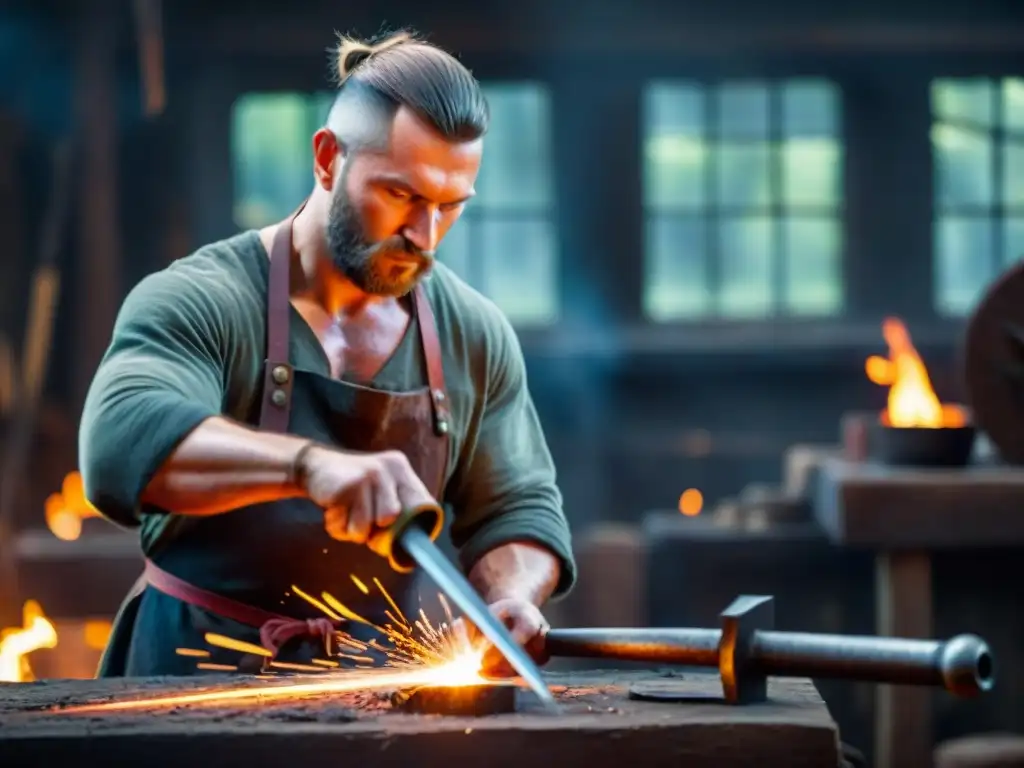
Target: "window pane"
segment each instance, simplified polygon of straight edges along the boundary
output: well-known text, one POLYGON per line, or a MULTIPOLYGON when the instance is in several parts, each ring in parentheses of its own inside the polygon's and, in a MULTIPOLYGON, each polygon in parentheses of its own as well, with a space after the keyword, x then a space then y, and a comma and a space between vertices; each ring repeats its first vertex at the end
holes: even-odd
POLYGON ((1003 264, 1009 266, 1024 258, 1024 217, 1008 217, 1003 220, 1003 264))
POLYGON ((720 269, 721 289, 719 300, 719 308, 722 315, 733 318, 760 317, 769 314, 773 303, 772 259, 774 240, 773 235, 775 222, 769 217, 747 217, 723 220, 719 225, 721 253, 720 269))
POLYGON ((1008 78, 1003 80, 1002 84, 1004 125, 1007 129, 1024 134, 1024 78, 1008 78))
POLYGON ((652 217, 647 223, 645 245, 644 297, 643 301, 645 312, 652 320, 663 321, 693 318, 708 314, 711 309, 711 297, 708 287, 706 269, 706 220, 702 217, 662 216, 652 217))
POLYGON ((841 148, 838 141, 825 138, 799 138, 785 141, 782 146, 782 175, 783 203, 788 206, 813 206, 832 207, 838 205, 841 197, 841 148))
POLYGON ((760 84, 738 84, 720 86, 716 92, 718 132, 723 139, 763 139, 768 137, 768 87, 760 84))
POLYGON ((783 142, 781 151, 783 203, 790 206, 836 206, 840 198, 841 160, 841 143, 837 138, 839 101, 836 88, 826 81, 790 81, 782 86, 783 121, 783 142))
POLYGON ((490 128, 486 137, 483 160, 476 186, 478 193, 478 205, 489 208, 541 209, 552 202, 551 178, 550 117, 548 94, 544 88, 530 83, 484 86, 491 113, 490 128))
POLYGON ((932 141, 935 160, 935 184, 936 204, 939 209, 960 206, 990 206, 993 202, 992 158, 993 154, 992 139, 987 135, 946 125, 935 125, 932 130, 932 141))
POLYGON ((438 247, 438 259, 454 271, 458 276, 478 290, 483 290, 478 277, 473 272, 470 257, 472 237, 472 229, 475 225, 474 216, 464 214, 448 231, 438 247))
POLYGON ((1007 141, 1004 145, 1004 153, 1002 167, 1003 188, 1002 193, 1004 204, 1008 206, 1024 206, 1024 142, 1015 142, 1007 141))
POLYGON ((720 146, 716 157, 717 183, 717 201, 720 205, 753 208, 770 204, 769 165, 769 145, 765 142, 759 143, 727 144, 720 146))
POLYGON ((835 138, 838 134, 838 125, 839 101, 837 89, 827 81, 803 80, 793 80, 782 85, 783 124, 783 134, 790 138, 835 138))
POLYGON ((990 127, 994 126, 993 103, 993 82, 984 79, 970 80, 948 80, 944 79, 935 81, 932 86, 932 107, 934 116, 940 121, 945 120, 972 123, 979 126, 990 127))
POLYGON ((644 147, 644 192, 646 205, 654 208, 699 207, 704 201, 707 150, 704 138, 704 96, 702 87, 686 85, 658 85, 647 88, 644 101, 645 132, 644 147))
POLYGON ((234 219, 238 227, 257 228, 283 218, 293 211, 308 193, 312 184, 311 135, 309 131, 309 100, 305 94, 250 94, 239 99, 233 108, 232 150, 235 191, 234 219))
POLYGON ((786 245, 785 272, 785 306, 790 313, 796 315, 830 315, 838 313, 842 304, 842 281, 840 257, 841 224, 837 218, 790 218, 784 221, 784 241, 786 245))
POLYGON ((333 104, 336 94, 332 92, 318 92, 312 96, 312 113, 311 117, 314 124, 312 127, 313 132, 324 126, 331 108, 333 104))
POLYGON ((470 242, 480 242, 481 253, 470 253, 469 260, 481 259, 482 291, 503 310, 510 320, 518 324, 543 324, 557 319, 558 305, 554 225, 545 217, 514 221, 486 219, 474 223, 480 230, 480 236, 470 242))
POLYGON ((971 309, 985 287, 993 277, 993 223, 991 219, 944 216, 937 222, 935 235, 937 251, 935 283, 937 309, 943 313, 955 315, 966 314, 971 309))

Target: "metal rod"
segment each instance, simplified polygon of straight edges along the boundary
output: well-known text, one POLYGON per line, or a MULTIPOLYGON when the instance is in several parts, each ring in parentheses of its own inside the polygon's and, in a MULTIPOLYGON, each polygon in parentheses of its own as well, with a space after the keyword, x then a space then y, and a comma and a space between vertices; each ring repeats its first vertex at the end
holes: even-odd
POLYGON ((551 629, 545 637, 545 651, 553 657, 594 658, 713 667, 718 665, 718 647, 721 636, 720 630, 691 628, 671 629, 623 629, 586 628, 582 629, 551 629))
MULTIPOLYGON (((753 671, 766 675, 842 679, 893 684, 940 686, 956 696, 969 697, 990 690, 994 683, 993 658, 985 641, 975 635, 960 635, 945 641, 767 631, 753 632, 748 659, 753 671)), ((651 662, 707 667, 718 667, 721 631, 712 629, 666 629, 602 628, 598 629, 552 629, 546 637, 546 652, 554 657, 598 658, 609 660, 651 662)))

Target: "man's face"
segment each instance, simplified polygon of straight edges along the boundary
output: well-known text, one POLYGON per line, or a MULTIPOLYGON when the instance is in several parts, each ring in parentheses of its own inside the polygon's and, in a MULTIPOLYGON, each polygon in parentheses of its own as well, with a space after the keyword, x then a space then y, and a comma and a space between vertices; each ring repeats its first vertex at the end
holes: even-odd
POLYGON ((383 149, 364 149, 345 159, 338 181, 333 185, 325 237, 336 267, 361 290, 374 295, 405 296, 433 266, 437 246, 473 194, 482 154, 482 141, 449 142, 409 110, 399 109, 390 127, 390 139, 383 149))

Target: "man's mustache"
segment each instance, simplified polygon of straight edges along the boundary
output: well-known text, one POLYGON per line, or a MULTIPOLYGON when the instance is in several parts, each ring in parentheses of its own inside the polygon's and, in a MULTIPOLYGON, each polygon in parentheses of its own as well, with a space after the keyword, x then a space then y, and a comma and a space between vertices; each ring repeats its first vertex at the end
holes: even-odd
POLYGON ((417 247, 406 238, 400 235, 388 238, 372 245, 365 252, 365 256, 374 256, 382 253, 407 255, 419 261, 425 266, 431 266, 435 259, 435 251, 425 251, 417 247))

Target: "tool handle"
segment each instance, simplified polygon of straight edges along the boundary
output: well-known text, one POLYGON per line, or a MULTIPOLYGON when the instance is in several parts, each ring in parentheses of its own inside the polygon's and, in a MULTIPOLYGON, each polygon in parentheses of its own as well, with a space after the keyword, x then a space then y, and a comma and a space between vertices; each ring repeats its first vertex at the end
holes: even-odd
POLYGON ((391 526, 379 530, 373 534, 373 549, 378 552, 385 553, 391 567, 399 573, 409 573, 413 571, 416 564, 414 559, 406 552, 401 543, 402 537, 411 526, 426 533, 433 542, 437 539, 444 527, 444 514, 441 506, 432 502, 403 510, 399 516, 391 526))

